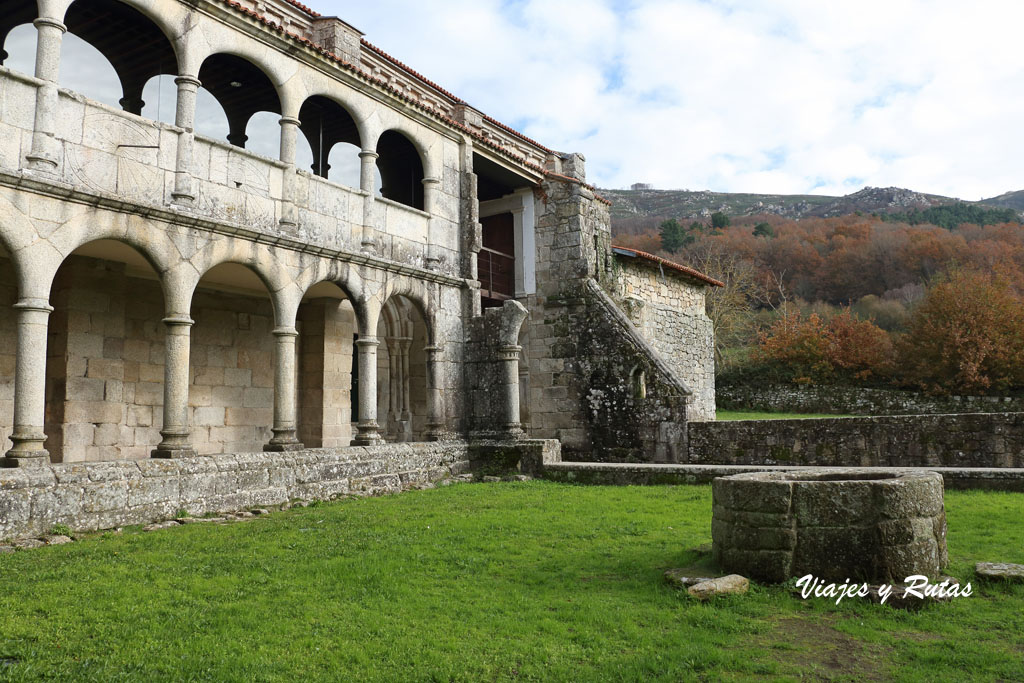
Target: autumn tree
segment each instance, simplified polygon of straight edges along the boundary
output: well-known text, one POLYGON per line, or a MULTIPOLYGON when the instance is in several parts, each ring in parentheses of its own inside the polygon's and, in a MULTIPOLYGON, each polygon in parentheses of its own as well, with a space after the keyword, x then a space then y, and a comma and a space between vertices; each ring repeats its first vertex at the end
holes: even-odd
POLYGON ((712 323, 714 335, 714 350, 717 368, 721 369, 728 363, 723 349, 741 345, 751 336, 752 310, 762 297, 758 281, 750 264, 733 253, 718 249, 708 248, 695 255, 691 262, 700 271, 723 282, 724 287, 711 287, 706 289, 706 312, 712 323))
POLYGON ((939 393, 990 393, 1024 385, 1024 302, 1005 276, 977 271, 955 270, 944 279, 933 285, 910 319, 907 332, 899 346, 899 362, 904 380, 923 389, 939 393))
POLYGON ((795 381, 829 383, 841 381, 852 382, 887 376, 892 371, 894 352, 889 334, 868 320, 859 320, 848 308, 826 320, 815 313, 805 317, 798 312, 785 313, 765 332, 760 335, 757 359, 775 367, 795 381))

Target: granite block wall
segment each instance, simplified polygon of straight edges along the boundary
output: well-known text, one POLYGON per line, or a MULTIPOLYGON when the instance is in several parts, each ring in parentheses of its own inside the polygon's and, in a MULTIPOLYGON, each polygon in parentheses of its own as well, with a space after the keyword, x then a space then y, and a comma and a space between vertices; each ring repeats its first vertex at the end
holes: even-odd
POLYGON ((463 442, 440 442, 297 451, 288 453, 244 453, 169 460, 150 460, 89 463, 60 463, 37 468, 0 468, 0 539, 45 534, 54 524, 64 524, 79 532, 169 519, 184 511, 194 516, 283 503, 292 500, 325 500, 344 495, 374 495, 395 492, 418 485, 443 480, 469 471, 469 446, 463 442))
POLYGON ((689 446, 687 462, 694 464, 746 465, 812 465, 846 467, 925 467, 929 466, 1011 468, 1024 468, 1024 413, 971 414, 751 421, 695 422, 687 424, 689 446))

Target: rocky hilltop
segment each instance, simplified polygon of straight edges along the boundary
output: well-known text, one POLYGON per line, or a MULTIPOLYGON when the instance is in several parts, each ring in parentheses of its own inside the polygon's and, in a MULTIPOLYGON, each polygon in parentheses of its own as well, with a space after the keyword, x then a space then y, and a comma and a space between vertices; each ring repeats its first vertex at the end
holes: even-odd
MULTIPOLYGON (((613 202, 612 213, 613 221, 635 218, 702 218, 719 211, 734 216, 776 215, 790 219, 799 219, 807 217, 830 217, 856 213, 901 213, 913 209, 921 210, 962 201, 955 198, 923 193, 896 187, 879 188, 867 187, 846 196, 754 194, 682 190, 598 190, 601 194, 613 202)), ((1024 210, 1024 191, 1008 193, 992 199, 973 203, 996 207, 1010 207, 1019 211, 1024 210)))

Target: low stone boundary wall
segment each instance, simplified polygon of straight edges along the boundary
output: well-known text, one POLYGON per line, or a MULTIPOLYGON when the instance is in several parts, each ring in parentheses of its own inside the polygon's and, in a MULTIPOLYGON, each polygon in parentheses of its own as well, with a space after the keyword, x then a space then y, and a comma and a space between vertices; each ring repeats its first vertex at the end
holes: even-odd
POLYGON ((55 464, 39 469, 26 468, 0 469, 0 539, 44 534, 57 524, 63 524, 78 532, 170 519, 183 510, 193 516, 284 503, 290 500, 324 500, 347 494, 366 495, 389 493, 469 472, 471 445, 460 441, 307 450, 282 453, 251 453, 218 455, 175 460, 149 460, 55 464))
POLYGON ((800 385, 788 383, 765 384, 752 382, 743 384, 720 383, 716 388, 716 403, 719 410, 741 410, 868 415, 900 415, 970 413, 1003 413, 1024 411, 1024 396, 931 396, 923 393, 903 390, 831 385, 800 385))
POLYGON ((973 414, 747 421, 693 422, 688 424, 688 464, 749 465, 810 465, 836 467, 946 467, 1024 468, 1024 413, 973 414))
MULTIPOLYGON (((710 484, 715 478, 744 473, 786 471, 817 471, 816 467, 719 465, 683 465, 679 464, 558 462, 544 465, 543 478, 559 482, 593 485, 689 485, 710 484)), ((945 489, 980 489, 1024 492, 1024 468, 972 468, 930 467, 925 469, 942 474, 945 489)), ((900 472, 916 468, 858 468, 866 472, 900 472)))

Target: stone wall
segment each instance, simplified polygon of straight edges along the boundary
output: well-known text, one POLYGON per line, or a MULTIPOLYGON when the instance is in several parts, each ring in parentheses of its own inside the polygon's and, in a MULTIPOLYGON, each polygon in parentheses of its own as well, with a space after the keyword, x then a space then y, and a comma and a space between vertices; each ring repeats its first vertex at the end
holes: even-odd
POLYGON ((715 374, 713 332, 712 324, 705 311, 705 286, 694 285, 673 271, 665 271, 650 263, 634 258, 620 258, 616 293, 631 321, 675 372, 691 391, 688 403, 687 417, 691 420, 715 420, 715 374))
POLYGON ((917 392, 862 387, 783 384, 768 384, 752 381, 748 383, 719 383, 717 389, 717 406, 724 410, 766 410, 786 412, 811 412, 841 414, 892 415, 1024 412, 1024 397, 984 396, 931 396, 917 392))
POLYGON ((293 499, 322 500, 344 495, 370 495, 395 492, 469 471, 469 446, 463 442, 444 442, 298 451, 289 453, 248 453, 179 459, 57 464, 36 468, 0 469, 0 539, 45 534, 54 524, 65 524, 77 532, 169 519, 184 511, 193 516, 283 503, 293 499))
POLYGON ((750 421, 696 422, 687 424, 689 453, 687 462, 697 464, 757 465, 812 465, 850 467, 923 467, 932 466, 1018 468, 1024 467, 1024 414, 976 414, 750 421))
MULTIPOLYGON (((684 457, 689 394, 686 386, 655 346, 634 326, 610 293, 617 291, 616 268, 611 254, 608 210, 585 185, 564 180, 545 183, 536 203, 537 294, 523 300, 530 314, 522 333, 528 418, 525 425, 531 438, 559 439, 566 460, 671 462, 684 457)), ((575 157, 566 166, 573 172, 582 172, 582 159, 575 157)))

